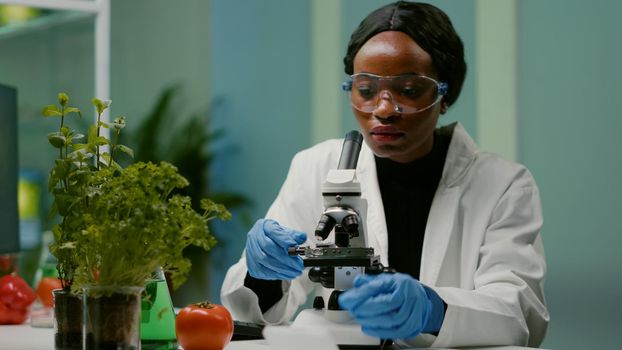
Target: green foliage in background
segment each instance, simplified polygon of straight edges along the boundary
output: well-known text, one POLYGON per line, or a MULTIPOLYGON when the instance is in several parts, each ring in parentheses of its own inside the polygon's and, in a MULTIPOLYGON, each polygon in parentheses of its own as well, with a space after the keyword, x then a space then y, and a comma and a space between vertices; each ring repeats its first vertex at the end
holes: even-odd
MULTIPOLYGON (((208 197, 232 210, 237 209, 236 218, 248 227, 251 220, 245 210, 251 203, 245 195, 231 191, 214 191, 211 180, 214 159, 221 154, 222 150, 217 148, 216 142, 222 141, 225 134, 223 130, 210 130, 210 122, 215 116, 213 110, 223 101, 215 100, 206 109, 183 115, 182 90, 180 85, 165 88, 141 123, 131 134, 126 143, 133 147, 136 160, 158 162, 164 160, 176 165, 180 173, 190 181, 190 185, 179 192, 192 198, 193 208, 197 208, 202 197, 208 197)), ((192 296, 206 291, 210 282, 208 270, 210 255, 204 250, 191 246, 184 250, 184 255, 191 260, 193 268, 189 275, 191 280, 180 290, 172 294, 174 302, 181 305, 196 301, 192 296)), ((219 237, 226 237, 228 233, 217 231, 218 227, 211 226, 210 230, 219 237)), ((219 245, 222 250, 227 243, 228 239, 220 239, 219 245)))
POLYGON ((21 24, 40 15, 42 11, 38 9, 20 5, 0 5, 0 26, 14 24, 21 24))
POLYGON ((181 89, 178 85, 164 89, 151 110, 126 143, 131 144, 137 161, 147 161, 158 162, 163 160, 175 164, 181 174, 189 180, 190 184, 180 192, 192 198, 193 207, 198 208, 201 197, 208 197, 224 205, 230 209, 238 208, 250 205, 249 199, 240 193, 229 191, 215 191, 210 185, 210 176, 211 166, 216 154, 212 145, 226 134, 222 130, 210 131, 209 120, 213 117, 211 107, 205 112, 196 112, 186 118, 180 115, 177 103, 180 98, 181 89))

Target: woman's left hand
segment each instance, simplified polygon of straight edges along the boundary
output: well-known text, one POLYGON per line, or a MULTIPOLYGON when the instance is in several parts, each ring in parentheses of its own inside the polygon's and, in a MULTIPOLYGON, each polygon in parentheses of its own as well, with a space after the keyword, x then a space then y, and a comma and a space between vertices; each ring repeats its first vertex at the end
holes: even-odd
POLYGON ((404 339, 413 338, 422 333, 434 333, 439 331, 444 317, 444 303, 434 291, 409 275, 400 273, 390 274, 384 273, 379 275, 366 275, 358 276, 354 281, 353 287, 340 295, 338 300, 341 308, 350 312, 358 323, 361 324, 363 332, 369 335, 383 339, 404 339))

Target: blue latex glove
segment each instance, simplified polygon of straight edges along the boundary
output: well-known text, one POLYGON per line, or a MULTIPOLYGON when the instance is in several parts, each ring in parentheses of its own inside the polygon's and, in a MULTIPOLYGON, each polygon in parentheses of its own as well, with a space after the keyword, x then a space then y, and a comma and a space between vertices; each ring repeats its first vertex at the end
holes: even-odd
POLYGON ((412 338, 421 333, 435 333, 439 331, 444 317, 444 303, 434 291, 409 275, 400 273, 390 274, 385 273, 378 275, 365 275, 359 276, 354 280, 353 287, 340 295, 338 300, 341 308, 350 312, 366 334, 383 339, 405 339, 412 338))
POLYGON ((258 279, 269 280, 292 280, 301 274, 304 268, 302 258, 298 256, 289 256, 287 251, 289 247, 300 245, 306 241, 307 235, 303 232, 293 230, 280 226, 276 221, 269 219, 259 219, 248 233, 245 252, 248 271, 251 276, 258 279))

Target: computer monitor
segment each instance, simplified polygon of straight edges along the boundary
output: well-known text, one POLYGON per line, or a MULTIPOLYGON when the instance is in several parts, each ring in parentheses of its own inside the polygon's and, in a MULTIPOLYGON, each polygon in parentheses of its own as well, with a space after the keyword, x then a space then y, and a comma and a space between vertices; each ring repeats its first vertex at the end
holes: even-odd
POLYGON ((20 248, 19 239, 19 226, 17 192, 18 175, 17 146, 17 92, 15 88, 0 84, 0 254, 15 253, 19 252, 20 248))

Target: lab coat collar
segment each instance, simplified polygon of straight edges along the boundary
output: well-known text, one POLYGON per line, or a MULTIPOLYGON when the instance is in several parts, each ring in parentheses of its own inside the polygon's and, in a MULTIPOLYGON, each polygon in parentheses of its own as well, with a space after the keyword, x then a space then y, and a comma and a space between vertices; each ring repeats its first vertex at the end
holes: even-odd
POLYGON ((477 151, 477 147, 475 143, 460 123, 456 122, 437 129, 440 134, 451 136, 451 140, 447 154, 442 175, 440 182, 440 186, 450 187, 457 186, 460 180, 467 172, 470 166, 473 162, 477 151))
MULTIPOLYGON (((457 185, 462 177, 466 174, 468 169, 473 162, 477 151, 477 146, 473 140, 459 122, 454 123, 443 126, 438 129, 438 132, 443 135, 447 135, 451 136, 451 140, 447 154, 440 183, 447 187, 452 187, 457 185)), ((375 161, 373 153, 364 141, 359 158, 359 164, 357 172, 360 176, 373 174, 374 178, 375 189, 379 190, 377 182, 375 161)))

